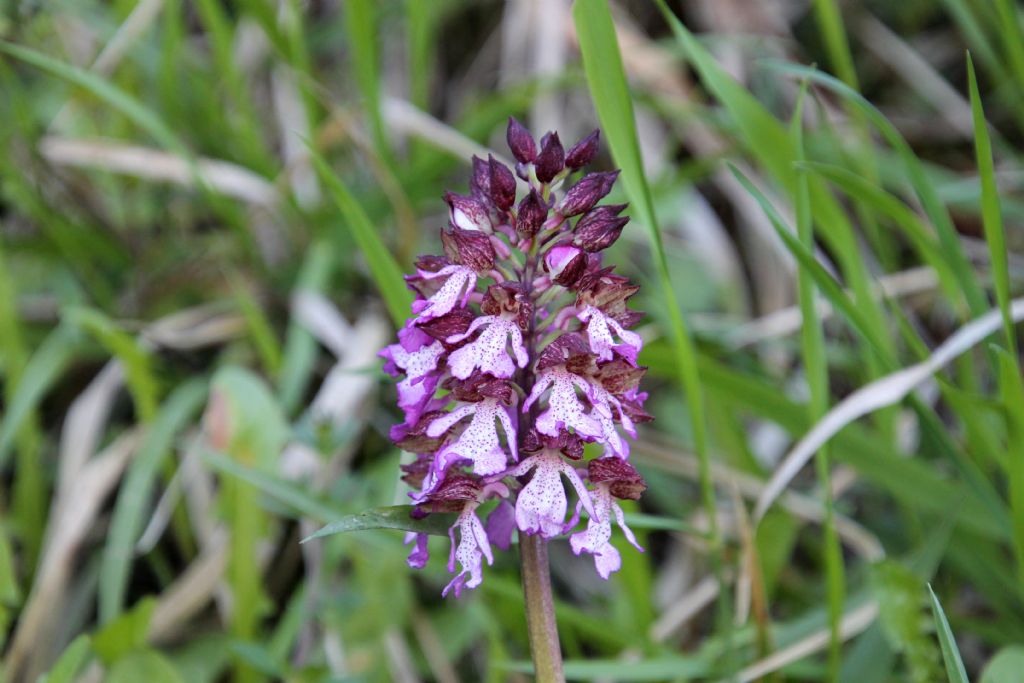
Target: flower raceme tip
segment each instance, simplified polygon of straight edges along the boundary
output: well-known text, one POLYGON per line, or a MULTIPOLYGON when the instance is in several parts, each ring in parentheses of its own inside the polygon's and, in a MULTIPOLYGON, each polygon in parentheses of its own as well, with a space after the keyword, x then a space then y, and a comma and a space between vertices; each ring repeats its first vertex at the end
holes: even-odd
MULTIPOLYGON (((414 516, 454 511, 449 569, 455 576, 442 593, 457 596, 483 582, 483 562, 493 563, 492 545, 505 551, 515 529, 549 539, 568 534, 573 552, 593 555, 598 574, 605 579, 622 565, 619 553, 610 543, 613 518, 629 542, 642 552, 615 498, 636 500, 647 486, 630 462, 627 436, 636 438, 635 424, 653 419, 642 408, 647 395, 638 386, 647 368, 636 365, 643 338, 631 329, 642 315, 627 306, 638 288, 603 263, 603 252, 617 240, 629 218, 620 215, 626 205, 598 204, 612 190, 618 171, 589 173, 570 184, 569 178, 597 155, 600 134, 595 130, 566 151, 556 133, 547 133, 538 143, 521 123, 510 117, 506 139, 517 162, 514 171, 495 159, 474 158, 469 195, 446 193, 450 223, 440 234, 444 256, 421 256, 406 283, 416 296, 410 317, 393 344, 381 351, 387 373, 398 378, 398 402, 405 419, 391 429, 391 437, 400 448, 417 454, 414 462, 403 466, 403 479, 413 487, 414 516), (584 462, 585 444, 601 445, 601 456, 584 462), (575 511, 567 522, 567 483, 576 497, 575 511), (584 529, 576 531, 582 510, 589 516, 584 529), (517 204, 517 175, 526 187, 517 204), (477 516, 483 506, 490 510, 485 523, 477 516)), ((409 533, 409 566, 421 569, 429 559, 425 535, 409 533)))

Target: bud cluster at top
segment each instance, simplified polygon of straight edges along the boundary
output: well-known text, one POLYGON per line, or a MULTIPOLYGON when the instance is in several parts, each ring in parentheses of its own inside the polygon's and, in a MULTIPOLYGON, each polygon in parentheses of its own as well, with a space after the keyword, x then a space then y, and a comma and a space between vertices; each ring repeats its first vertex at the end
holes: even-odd
MULTIPOLYGON (((483 559, 493 563, 491 544, 507 550, 514 530, 550 538, 569 533, 573 552, 593 554, 598 573, 605 579, 622 565, 618 551, 610 544, 613 517, 629 541, 641 551, 615 499, 638 499, 646 485, 628 460, 630 448, 622 433, 636 438, 635 424, 652 419, 642 408, 647 395, 638 388, 645 369, 636 364, 643 340, 632 328, 641 316, 627 305, 639 288, 603 264, 601 252, 616 241, 629 218, 620 215, 626 205, 598 205, 612 188, 618 172, 588 173, 563 191, 568 179, 596 156, 599 138, 596 130, 565 151, 556 133, 547 133, 538 144, 520 123, 510 118, 506 139, 517 162, 514 171, 492 157, 485 161, 474 156, 469 195, 446 193, 451 223, 440 235, 444 256, 421 256, 406 283, 416 293, 412 316, 398 334, 398 342, 381 351, 386 371, 398 378, 398 403, 406 418, 390 430, 396 445, 417 455, 415 461, 403 467, 403 479, 413 487, 414 515, 458 512, 451 530, 450 572, 456 573, 443 594, 480 585, 483 559), (601 444, 601 455, 586 462, 583 448, 588 443, 601 444), (491 498, 498 499, 483 524, 476 509, 491 498), (579 498, 569 520, 566 481, 579 498), (589 514, 585 528, 579 530, 581 508, 589 514)), ((408 564, 419 569, 428 561, 426 535, 410 533, 406 542, 415 543, 408 564)))

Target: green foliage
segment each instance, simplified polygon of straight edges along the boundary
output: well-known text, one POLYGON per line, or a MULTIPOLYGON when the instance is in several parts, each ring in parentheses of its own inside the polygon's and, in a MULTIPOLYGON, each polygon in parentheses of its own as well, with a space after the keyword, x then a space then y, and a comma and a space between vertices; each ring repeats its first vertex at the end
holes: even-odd
POLYGON ((445 189, 465 192, 469 153, 501 152, 506 116, 558 128, 564 140, 600 125, 606 147, 595 165, 622 170, 614 195, 634 218, 605 264, 642 284, 645 385, 655 423, 641 425, 632 458, 651 488, 625 515, 647 552, 637 554, 613 533, 624 566, 607 584, 562 542, 550 549, 558 618, 569 680, 837 680, 845 683, 1017 681, 1024 655, 1024 387, 1017 344, 1021 292, 1024 53, 1020 7, 1010 1, 925 0, 885 5, 816 0, 763 35, 753 5, 708 17, 689 6, 578 0, 567 10, 453 0, 320 3, 263 0, 82 3, 10 3, 0 13, 0 436, 0 635, 9 679, 67 683, 87 675, 114 682, 527 680, 530 666, 515 548, 497 553, 481 588, 458 601, 442 600, 451 513, 414 520, 397 466, 409 462, 386 438, 395 417, 394 388, 373 359, 382 329, 402 326, 413 298, 403 279, 417 253, 437 253, 445 189), (921 361, 961 326, 993 310, 993 332, 914 395, 848 425, 815 455, 814 476, 797 476, 760 521, 746 518, 784 453, 857 388, 921 361), (409 571, 402 532, 427 532, 432 558, 423 572, 409 571), (338 308, 325 335, 295 310, 311 294, 338 308), (347 406, 337 421, 311 406, 347 406), (856 622, 871 601, 879 610, 872 623, 856 622), (239 200, 239 186, 273 194, 239 200))

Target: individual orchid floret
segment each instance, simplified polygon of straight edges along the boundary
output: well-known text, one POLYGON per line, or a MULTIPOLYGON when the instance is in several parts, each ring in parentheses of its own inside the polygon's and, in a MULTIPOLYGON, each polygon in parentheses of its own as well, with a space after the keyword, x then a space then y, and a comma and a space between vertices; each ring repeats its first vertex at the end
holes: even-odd
POLYGON ((437 292, 425 300, 421 299, 413 302, 412 309, 419 316, 418 321, 423 321, 443 316, 447 314, 457 307, 465 307, 476 286, 477 274, 475 270, 462 265, 453 264, 446 266, 435 272, 423 271, 418 271, 420 278, 428 280, 444 278, 444 283, 437 292))
POLYGON ((454 193, 448 192, 444 198, 449 207, 451 224, 460 229, 471 232, 489 232, 492 226, 487 206, 478 198, 472 196, 468 197, 454 193))
POLYGON ((615 319, 605 315, 601 310, 593 306, 587 305, 578 314, 579 320, 587 324, 586 331, 590 347, 600 360, 610 361, 617 354, 635 364, 643 344, 640 335, 634 332, 627 330, 615 319), (621 343, 616 343, 612 333, 620 339, 621 343))
POLYGON ((540 534, 546 538, 553 538, 562 534, 568 505, 566 493, 560 477, 565 476, 576 491, 581 504, 591 516, 597 515, 591 504, 588 491, 575 469, 563 459, 558 451, 543 449, 539 454, 528 457, 507 474, 514 476, 522 476, 532 471, 532 477, 518 495, 515 507, 517 527, 527 534, 540 534))
POLYGON ((533 163, 537 156, 537 147, 533 137, 525 127, 517 120, 513 117, 509 117, 506 138, 509 147, 517 161, 523 164, 533 163))
POLYGON ((577 395, 577 387, 587 396, 590 392, 590 384, 585 377, 573 371, 587 366, 592 360, 579 335, 574 333, 561 336, 549 345, 542 354, 538 366, 540 372, 530 393, 523 405, 524 413, 550 388, 550 394, 547 399, 547 409, 536 418, 537 431, 550 436, 556 436, 568 429, 585 438, 592 440, 599 438, 603 432, 600 425, 577 395))
POLYGON ((447 343, 457 343, 469 338, 482 327, 484 331, 473 341, 455 351, 449 356, 448 365, 453 375, 460 379, 466 379, 477 369, 488 372, 496 377, 507 378, 513 375, 517 366, 521 369, 527 365, 528 357, 522 334, 523 318, 526 313, 523 302, 517 293, 510 288, 494 285, 489 288, 482 304, 482 311, 487 314, 476 319, 465 332, 447 338, 447 343), (511 337, 511 354, 508 346, 511 337))
POLYGON ((378 354, 386 360, 385 371, 394 376, 399 376, 401 370, 407 376, 398 383, 399 406, 406 412, 406 425, 412 425, 417 421, 424 407, 433 395, 437 387, 438 377, 436 370, 439 360, 444 353, 443 345, 414 328, 408 327, 399 332, 400 343, 390 345, 378 354))
POLYGON ((569 244, 557 244, 546 252, 544 259, 544 266, 554 283, 567 287, 572 287, 579 279, 586 269, 588 260, 586 254, 578 248, 569 244))
POLYGON ((445 470, 453 462, 460 459, 471 461, 473 473, 482 476, 489 476, 505 470, 509 459, 515 462, 516 429, 503 402, 497 398, 486 398, 476 403, 466 403, 432 422, 425 432, 431 437, 440 437, 466 418, 472 416, 470 423, 455 440, 444 447, 436 456, 438 470, 445 470), (495 423, 500 423, 504 431, 506 442, 510 446, 502 447, 495 423))
POLYGON ((612 533, 611 520, 613 516, 629 543, 642 553, 644 549, 638 544, 633 533, 626 524, 621 507, 614 501, 614 497, 637 500, 646 486, 642 478, 628 462, 612 457, 605 457, 589 462, 588 477, 595 488, 590 494, 594 511, 591 515, 586 530, 571 535, 570 544, 573 552, 578 555, 582 552, 593 554, 599 576, 606 580, 621 567, 621 557, 617 549, 610 543, 612 533))

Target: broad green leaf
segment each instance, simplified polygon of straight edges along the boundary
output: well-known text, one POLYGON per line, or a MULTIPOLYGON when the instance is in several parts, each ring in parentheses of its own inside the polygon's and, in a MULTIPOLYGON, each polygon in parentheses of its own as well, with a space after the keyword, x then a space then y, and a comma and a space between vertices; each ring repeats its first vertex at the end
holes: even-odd
POLYGON ((105 665, 109 666, 131 653, 142 649, 146 644, 150 621, 156 605, 155 598, 145 598, 129 611, 122 614, 105 625, 93 637, 93 649, 105 665))
POLYGON ((411 516, 413 506, 400 505, 377 508, 346 516, 327 525, 313 534, 303 539, 304 543, 314 539, 341 533, 373 529, 391 529, 445 536, 455 520, 456 515, 447 513, 441 514, 432 514, 422 519, 416 519, 411 516))
POLYGON ((115 504, 101 564, 98 599, 100 622, 105 623, 115 617, 122 608, 132 560, 133 549, 140 533, 152 489, 164 461, 170 451, 175 437, 189 422, 202 405, 207 391, 205 381, 194 379, 178 387, 165 402, 148 428, 138 453, 129 466, 115 504))
POLYGON ((957 645, 942 607, 930 584, 928 590, 931 601, 932 610, 944 661, 949 683, 970 683, 966 673, 957 645))
POLYGON ((922 618, 927 607, 920 592, 921 580, 915 573, 893 560, 885 560, 872 567, 872 585, 879 608, 879 617, 891 645, 904 656, 911 681, 915 683, 933 683, 941 674, 940 654, 930 635, 922 626, 927 622, 922 618))
POLYGON ((105 683, 186 683, 170 661, 163 655, 153 650, 143 650, 131 653, 116 662, 110 669, 105 678, 105 683))
POLYGON ((331 194, 342 215, 342 219, 367 261, 372 277, 383 297, 393 322, 399 328, 410 314, 412 295, 406 287, 401 270, 380 236, 380 232, 373 224, 363 208, 326 162, 317 152, 310 148, 311 159, 331 194))
POLYGON ((1024 673, 1024 646, 1014 645, 1003 648, 995 654, 982 671, 980 683, 1018 683, 1024 673))
POLYGON ((38 683, 71 683, 76 680, 76 676, 91 654, 91 640, 88 635, 82 634, 77 637, 63 652, 50 672, 40 677, 38 683))

